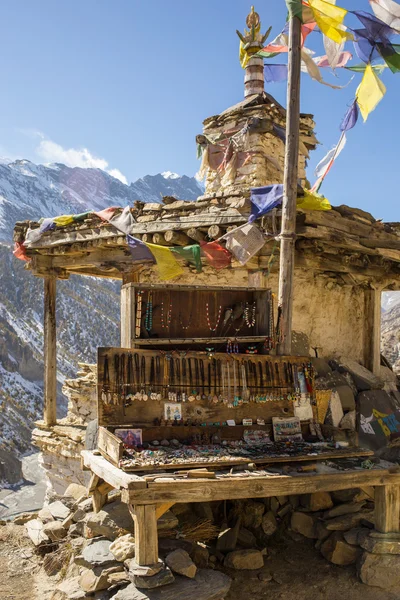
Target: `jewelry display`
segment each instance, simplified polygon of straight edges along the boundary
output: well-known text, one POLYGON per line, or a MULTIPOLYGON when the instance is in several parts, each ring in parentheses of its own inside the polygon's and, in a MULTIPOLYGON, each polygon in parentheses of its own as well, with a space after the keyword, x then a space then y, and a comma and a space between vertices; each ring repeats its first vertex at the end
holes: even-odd
POLYGON ((138 291, 136 302, 136 307, 135 328, 135 335, 137 339, 141 336, 141 327, 142 305, 142 299, 143 293, 142 291, 138 291))
POLYGON ((153 321, 153 304, 152 300, 153 296, 152 292, 148 292, 147 299, 146 307, 145 320, 145 329, 150 333, 152 329, 153 321))
POLYGON ((254 327, 254 326, 256 322, 256 302, 252 302, 252 307, 250 310, 250 306, 248 302, 245 303, 244 314, 244 320, 248 328, 254 327))
POLYGON ((208 326, 211 332, 216 332, 218 328, 220 321, 222 313, 222 307, 223 306, 219 305, 217 317, 214 326, 211 325, 210 317, 209 312, 209 304, 207 301, 206 306, 206 317, 208 326))
POLYGON ((170 301, 169 306, 167 313, 165 316, 164 307, 164 301, 162 301, 161 306, 161 326, 163 329, 171 327, 170 326, 170 325, 172 317, 172 304, 170 301))

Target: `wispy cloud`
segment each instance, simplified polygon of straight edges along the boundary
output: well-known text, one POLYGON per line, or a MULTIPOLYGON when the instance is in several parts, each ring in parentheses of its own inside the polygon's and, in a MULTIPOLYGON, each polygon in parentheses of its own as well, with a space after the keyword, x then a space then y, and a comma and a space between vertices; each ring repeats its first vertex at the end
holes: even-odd
POLYGON ((97 168, 105 171, 125 184, 128 184, 127 179, 119 169, 111 169, 107 160, 96 156, 90 152, 87 148, 65 148, 61 145, 47 138, 47 136, 41 132, 34 129, 19 130, 26 135, 31 137, 35 137, 41 139, 38 145, 35 149, 35 153, 43 160, 48 163, 62 163, 70 167, 93 168, 97 168))

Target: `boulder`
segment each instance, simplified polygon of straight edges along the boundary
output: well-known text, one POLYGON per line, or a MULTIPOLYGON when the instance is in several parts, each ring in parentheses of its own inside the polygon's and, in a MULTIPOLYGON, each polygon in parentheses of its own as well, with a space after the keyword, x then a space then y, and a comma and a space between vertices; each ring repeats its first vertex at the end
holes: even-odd
POLYGON ((67 488, 64 493, 64 496, 69 498, 70 497, 74 498, 76 501, 80 500, 83 496, 87 497, 87 490, 85 486, 75 483, 71 483, 67 488))
POLYGON ((176 580, 170 569, 167 567, 152 576, 143 576, 133 575, 133 582, 136 587, 142 589, 152 589, 171 584, 176 580))
POLYGON ((350 514, 360 512, 364 506, 366 502, 359 502, 357 503, 349 503, 339 504, 327 511, 323 515, 323 519, 329 519, 341 516, 346 514, 350 514))
POLYGON ((82 589, 79 582, 80 578, 79 576, 73 578, 65 580, 58 584, 53 600, 83 600, 87 597, 85 592, 82 589))
POLYGON ((328 375, 332 372, 332 368, 330 366, 327 361, 321 358, 314 357, 310 359, 316 375, 316 378, 324 377, 328 375))
POLYGON ((263 515, 262 522, 262 528, 266 536, 271 536, 277 531, 278 527, 276 519, 274 514, 271 510, 263 515))
POLYGON ((26 529, 29 537, 35 546, 38 546, 43 543, 49 541, 49 537, 47 535, 44 531, 44 525, 41 520, 37 519, 29 520, 25 525, 26 529))
POLYGON ((364 536, 360 543, 361 547, 369 552, 376 554, 389 554, 400 555, 400 534, 382 533, 373 531, 375 532, 369 532, 369 536, 364 536))
POLYGON ((328 537, 321 545, 321 554, 328 560, 334 564, 339 565, 349 565, 355 563, 360 553, 357 547, 349 544, 345 541, 342 533, 337 531, 336 531, 328 537))
POLYGON ((374 513, 375 512, 371 511, 362 510, 355 513, 347 514, 325 521, 326 528, 329 530, 342 531, 348 531, 348 530, 359 526, 361 522, 368 521, 373 523, 374 513))
POLYGON ((20 514, 14 518, 13 522, 17 525, 23 525, 29 521, 38 518, 38 513, 26 513, 26 512, 20 514))
POLYGON ((245 550, 237 550, 230 553, 225 557, 224 564, 225 567, 234 569, 239 570, 253 570, 261 568, 264 566, 264 560, 263 556, 260 551, 251 549, 247 549, 245 550))
POLYGON ((341 385, 334 388, 337 393, 338 393, 341 404, 344 411, 351 411, 355 410, 356 406, 355 401, 355 396, 353 391, 351 387, 347 385, 341 385))
POLYGON ((253 528, 255 529, 261 526, 262 522, 262 518, 265 510, 265 506, 263 503, 250 500, 246 502, 243 508, 242 519, 242 523, 244 527, 249 528, 253 528))
POLYGON ((356 412, 357 411, 353 410, 346 413, 341 420, 339 424, 339 428, 343 430, 348 430, 355 431, 356 427, 356 412))
POLYGON ((351 489, 332 491, 331 495, 335 503, 349 503, 353 502, 357 503, 368 498, 368 495, 360 488, 351 488, 351 489))
POLYGON ((368 585, 386 589, 392 589, 397 592, 400 587, 400 556, 388 554, 373 554, 365 551, 357 564, 359 576, 362 582, 368 585))
POLYGON ((48 536, 50 540, 54 542, 59 541, 65 538, 67 534, 67 530, 60 521, 52 521, 44 524, 43 528, 43 532, 48 536))
POLYGON ((86 563, 93 567, 97 567, 99 566, 104 567, 111 564, 115 563, 115 558, 110 548, 111 544, 108 540, 99 540, 85 547, 82 553, 82 557, 86 563))
POLYGON ((296 511, 292 513, 291 522, 291 529, 296 532, 310 539, 317 539, 318 535, 316 529, 316 524, 315 519, 312 514, 296 511))
POLYGON ((75 538, 80 537, 85 535, 86 531, 86 526, 85 522, 81 521, 79 522, 74 524, 70 526, 69 531, 69 535, 71 538, 75 538))
POLYGON ((93 569, 84 569, 80 576, 79 583, 83 590, 88 593, 94 593, 94 592, 107 589, 109 586, 108 578, 112 573, 121 572, 125 573, 122 565, 106 568, 100 567, 96 567, 93 569))
POLYGON ((130 532, 133 528, 133 522, 127 504, 117 501, 105 506, 97 513, 88 513, 86 520, 86 524, 95 536, 103 536, 111 540, 115 539, 121 535, 121 533, 125 534, 130 532))
POLYGON ((83 509, 79 508, 76 511, 71 514, 71 518, 74 523, 77 523, 84 520, 86 517, 86 513, 83 509))
POLYGON ((223 527, 218 536, 216 545, 216 549, 221 552, 229 552, 235 550, 237 543, 238 536, 240 528, 241 518, 239 518, 236 523, 234 527, 223 527))
POLYGON ((164 567, 164 563, 162 561, 149 565, 144 566, 138 564, 134 558, 125 561, 124 564, 129 572, 129 576, 132 582, 135 576, 146 577, 151 577, 155 575, 161 571, 164 567))
POLYGON ((59 500, 56 501, 51 503, 47 506, 47 507, 49 511, 54 518, 55 519, 63 520, 67 518, 68 517, 70 513, 70 509, 64 504, 59 500))
POLYGON ((330 509, 333 505, 331 496, 329 492, 314 492, 316 493, 302 495, 300 498, 301 505, 306 508, 314 512, 330 509))
POLYGON ((345 373, 347 372, 351 374, 353 380, 359 391, 363 391, 376 389, 383 389, 384 383, 381 378, 375 375, 370 371, 355 361, 347 357, 342 356, 335 361, 337 370, 341 373, 345 373))
POLYGON ((249 530, 243 527, 241 527, 238 534, 238 544, 244 548, 255 548, 256 546, 256 538, 253 533, 249 530))
POLYGON ((384 390, 388 392, 394 392, 398 391, 399 379, 397 375, 393 371, 387 367, 380 365, 380 377, 384 383, 384 390))
POLYGON ((207 548, 204 544, 199 543, 195 543, 192 549, 189 554, 195 564, 199 568, 207 568, 209 560, 209 552, 207 548))
POLYGON ((198 569, 190 557, 188 553, 181 549, 178 549, 173 552, 167 555, 165 561, 167 566, 175 573, 185 576, 189 578, 194 578, 198 569))
POLYGON ((54 521, 54 518, 47 506, 44 506, 38 513, 38 518, 44 523, 51 522, 49 521, 54 521))
POLYGON ((371 533, 370 529, 363 527, 358 527, 350 529, 349 531, 343 533, 345 541, 350 544, 358 546, 361 545, 365 537, 366 537, 371 533))
POLYGON ((187 600, 191 599, 196 600, 222 600, 228 594, 231 584, 231 579, 226 575, 220 572, 212 570, 199 570, 194 579, 190 579, 178 576, 175 580, 175 583, 158 589, 146 590, 138 590, 136 586, 132 584, 112 595, 110 600, 187 600))
POLYGON ((123 562, 128 559, 134 557, 135 553, 135 540, 132 534, 127 534, 116 539, 110 546, 110 551, 114 556, 116 560, 123 562))

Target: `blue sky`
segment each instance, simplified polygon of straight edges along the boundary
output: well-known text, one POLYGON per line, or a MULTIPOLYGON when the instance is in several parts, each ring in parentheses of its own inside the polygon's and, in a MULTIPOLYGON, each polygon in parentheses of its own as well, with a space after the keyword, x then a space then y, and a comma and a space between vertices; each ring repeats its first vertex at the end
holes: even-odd
MULTIPOLYGON (((20 0, 2 3, 0 33, 1 66, 0 123, 0 156, 29 159, 38 162, 63 162, 105 168, 129 182, 142 176, 168 170, 191 176, 198 170, 194 135, 200 133, 203 119, 219 112, 243 98, 243 72, 238 61, 238 40, 235 29, 243 30, 251 2, 243 0, 204 0, 200 2, 179 0, 70 0, 66 2, 20 0)), ((388 93, 364 125, 361 120, 349 134, 347 144, 321 189, 333 204, 348 204, 361 207, 388 221, 400 221, 398 182, 398 153, 400 76, 385 71, 383 78, 388 93)), ((322 144, 313 154, 307 171, 312 183, 314 166, 338 140, 340 122, 360 80, 359 73, 344 90, 333 90, 311 80, 305 73, 302 77, 301 110, 315 115, 317 137, 322 144)), ((262 0, 254 5, 260 14, 264 31, 272 24, 271 40, 279 33, 285 23, 286 11, 284 0, 262 0)), ((338 4, 347 8, 371 11, 367 0, 338 0, 338 4)), ((285 84, 269 84, 266 89, 285 105, 285 84)), ((327 82, 345 84, 350 78, 349 72, 342 72, 338 79, 323 70, 327 82)), ((316 33, 308 38, 307 45, 321 54, 321 36, 316 33)), ((345 23, 357 25, 352 15, 345 23)))

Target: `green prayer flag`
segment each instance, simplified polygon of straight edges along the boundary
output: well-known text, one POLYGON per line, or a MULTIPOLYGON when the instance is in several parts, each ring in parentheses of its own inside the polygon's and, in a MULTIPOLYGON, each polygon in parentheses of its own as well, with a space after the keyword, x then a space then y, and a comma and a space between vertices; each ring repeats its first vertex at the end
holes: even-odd
POLYGON ((202 271, 202 267, 200 249, 200 245, 195 244, 190 246, 180 247, 170 247, 171 251, 188 262, 194 264, 198 273, 202 271))
MULTIPOLYGON (((350 70, 354 72, 361 72, 361 73, 365 72, 366 67, 367 65, 363 63, 362 63, 357 65, 346 67, 348 66, 344 67, 345 69, 350 70)), ((371 65, 373 70, 378 74, 380 74, 387 68, 387 64, 377 64, 375 65, 371 65)))
POLYGON ((271 52, 260 50, 262 51, 257 52, 254 56, 264 58, 272 58, 276 56, 281 53, 275 52, 271 52))
POLYGON ((92 211, 88 211, 88 212, 72 215, 73 220, 74 222, 81 221, 85 219, 90 215, 94 213, 92 211))
POLYGON ((394 74, 400 71, 400 44, 392 44, 386 47, 383 43, 378 43, 377 46, 379 52, 387 65, 394 74))
POLYGON ((286 3, 289 15, 290 18, 297 17, 302 21, 302 0, 286 0, 286 3))

